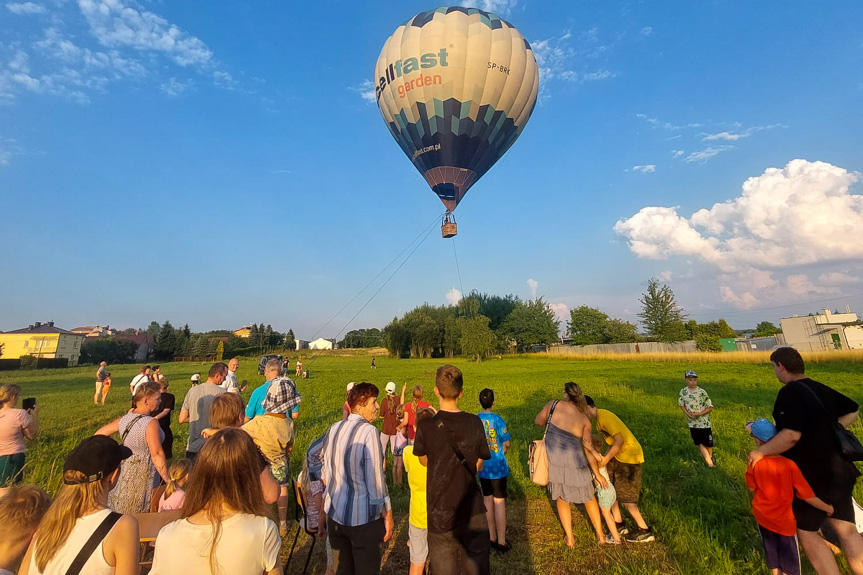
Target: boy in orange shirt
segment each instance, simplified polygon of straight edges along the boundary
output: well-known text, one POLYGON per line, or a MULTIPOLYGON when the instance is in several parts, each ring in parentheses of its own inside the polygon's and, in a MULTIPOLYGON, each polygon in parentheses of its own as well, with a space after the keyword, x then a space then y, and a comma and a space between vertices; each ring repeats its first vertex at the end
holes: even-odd
MULTIPOLYGON (((816 496, 795 463, 783 456, 770 456, 762 459, 754 467, 747 467, 745 479, 748 489, 754 493, 752 502, 753 512, 761 534, 768 566, 774 575, 800 575, 800 563, 796 531, 796 523, 792 509, 792 502, 795 497, 832 516, 834 507, 816 496)), ((747 423, 746 427, 759 447, 771 439, 777 433, 774 424, 764 418, 747 423)))

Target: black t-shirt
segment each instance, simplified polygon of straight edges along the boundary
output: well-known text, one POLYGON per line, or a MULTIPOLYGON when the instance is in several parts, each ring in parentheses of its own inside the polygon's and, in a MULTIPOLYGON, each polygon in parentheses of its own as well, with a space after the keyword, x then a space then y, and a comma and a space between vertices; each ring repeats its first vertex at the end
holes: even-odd
MULTIPOLYGON (((161 403, 160 407, 157 411, 158 414, 165 409, 171 409, 173 413, 175 406, 175 395, 168 393, 161 393, 161 403)), ((158 420, 161 428, 165 431, 170 430, 171 417, 172 413, 158 420)))
POLYGON ((858 404, 846 396, 819 382, 807 378, 787 383, 778 393, 774 406, 773 415, 777 430, 790 429, 801 433, 800 441, 783 455, 795 462, 817 495, 831 499, 831 495, 847 493, 860 473, 854 465, 843 458, 839 451, 832 425, 839 417, 858 410, 858 404))
POLYGON ((430 532, 441 533, 451 531, 455 525, 465 524, 475 515, 485 512, 483 497, 475 478, 458 459, 448 438, 442 433, 450 433, 461 451, 469 467, 474 470, 478 459, 488 460, 491 456, 482 421, 476 415, 463 412, 448 412, 440 411, 433 417, 419 421, 413 451, 414 456, 428 456, 427 503, 428 528, 430 532), (438 420, 443 423, 447 430, 438 428, 438 420))

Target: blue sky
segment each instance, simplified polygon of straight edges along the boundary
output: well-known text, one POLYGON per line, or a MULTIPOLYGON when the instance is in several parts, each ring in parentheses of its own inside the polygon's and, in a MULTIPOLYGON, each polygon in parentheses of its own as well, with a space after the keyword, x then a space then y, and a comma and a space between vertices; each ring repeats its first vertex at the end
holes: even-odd
POLYGON ((420 303, 443 304, 472 289, 527 298, 541 295, 561 313, 585 303, 634 322, 647 279, 655 275, 670 284, 688 315, 702 322, 724 316, 736 328, 825 307, 863 311, 863 200, 859 173, 862 169, 863 5, 846 2, 797 3, 728 1, 615 3, 485 0, 475 4, 511 21, 531 42, 541 68, 540 102, 519 141, 471 190, 458 209, 459 234, 454 241, 440 239, 437 225, 375 298, 368 300, 401 261, 390 268, 325 328, 324 324, 439 216, 443 207, 390 136, 369 91, 375 61, 386 38, 411 15, 434 6, 410 1, 369 3, 157 2, 122 0, 37 0, 0 3, 0 330, 52 319, 67 329, 80 325, 141 326, 166 319, 201 330, 264 322, 302 337, 333 336, 343 328, 381 326, 420 303))

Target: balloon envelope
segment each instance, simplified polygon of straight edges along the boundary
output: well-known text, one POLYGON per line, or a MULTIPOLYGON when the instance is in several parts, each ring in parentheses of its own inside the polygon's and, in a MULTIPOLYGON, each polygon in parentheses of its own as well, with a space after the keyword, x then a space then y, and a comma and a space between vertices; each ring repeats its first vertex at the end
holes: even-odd
POLYGON ((521 133, 536 104, 539 80, 537 64, 529 43, 511 24, 490 13, 474 8, 442 7, 418 14, 400 26, 386 41, 375 67, 375 92, 381 113, 395 139, 449 211, 454 210, 467 191, 512 145, 521 133))

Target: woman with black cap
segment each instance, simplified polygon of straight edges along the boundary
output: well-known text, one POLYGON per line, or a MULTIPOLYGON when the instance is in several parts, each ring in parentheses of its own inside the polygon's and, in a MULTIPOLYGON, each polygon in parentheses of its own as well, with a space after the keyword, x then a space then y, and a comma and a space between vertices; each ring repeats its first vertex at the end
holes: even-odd
POLYGON ((132 455, 132 451, 106 436, 93 436, 85 439, 67 456, 64 466, 62 486, 56 499, 45 515, 27 551, 19 574, 26 575, 130 575, 138 573, 139 534, 137 521, 133 517, 116 513, 107 507, 108 493, 118 480, 121 462, 132 455))

